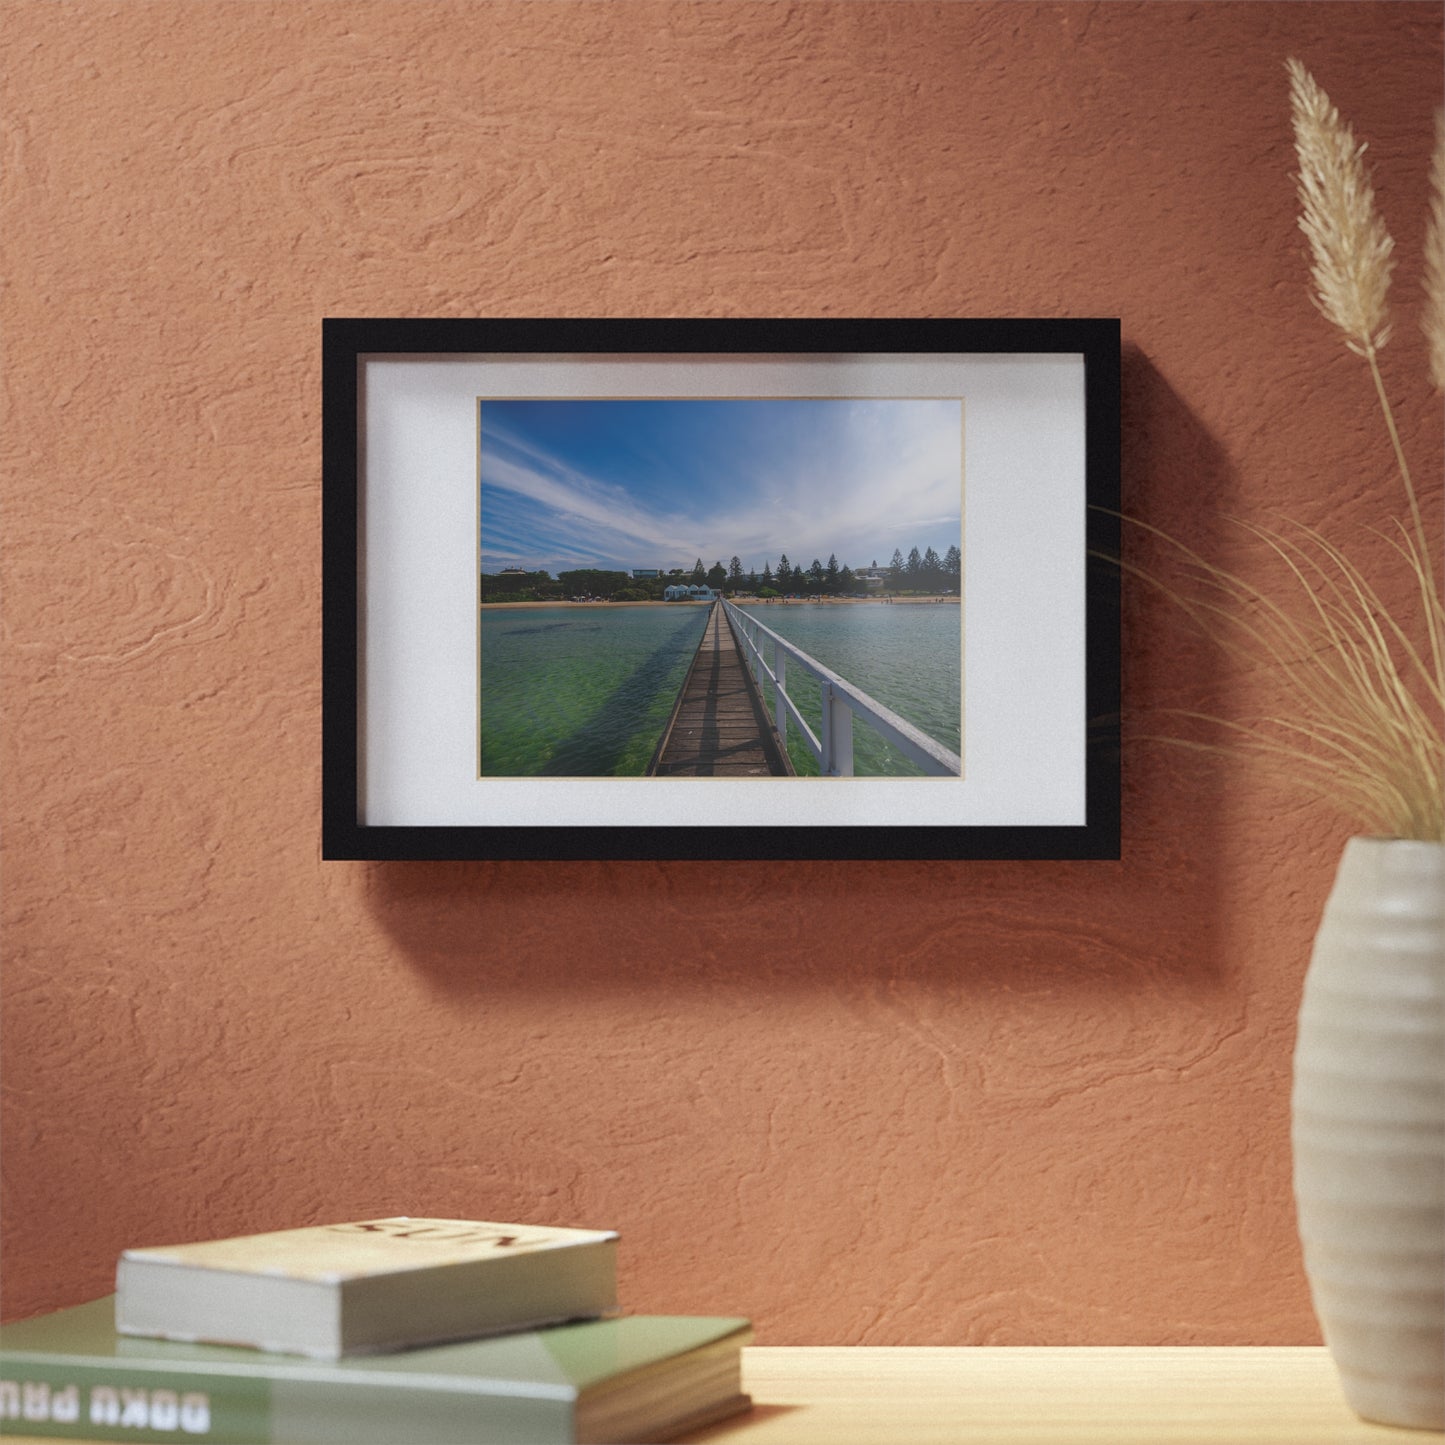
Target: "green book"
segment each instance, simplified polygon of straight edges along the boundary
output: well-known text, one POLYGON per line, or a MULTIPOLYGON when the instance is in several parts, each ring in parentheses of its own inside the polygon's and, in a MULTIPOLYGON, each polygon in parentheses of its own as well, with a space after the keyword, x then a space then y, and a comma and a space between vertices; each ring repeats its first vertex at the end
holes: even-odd
POLYGON ((750 1339, 749 1322, 739 1318, 624 1316, 390 1354, 325 1361, 223 1346, 178 1343, 120 1335, 115 1329, 114 1296, 0 1328, 0 1431, 7 1435, 94 1441, 207 1441, 230 1445, 323 1445, 399 1445, 569 1445, 663 1441, 749 1407, 740 1387, 740 1350, 750 1339))

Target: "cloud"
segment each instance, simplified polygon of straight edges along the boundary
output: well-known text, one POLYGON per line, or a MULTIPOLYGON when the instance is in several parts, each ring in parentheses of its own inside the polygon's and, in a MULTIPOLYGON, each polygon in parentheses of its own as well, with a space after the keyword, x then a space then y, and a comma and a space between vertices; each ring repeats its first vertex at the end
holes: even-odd
POLYGON ((713 403, 728 410, 673 412, 665 421, 706 417, 691 434, 638 435, 626 467, 589 465, 585 443, 556 441, 535 427, 526 434, 487 422, 484 440, 482 527, 483 556, 545 566, 588 564, 687 566, 700 554, 705 564, 737 554, 751 568, 786 552, 795 563, 833 554, 857 567, 899 545, 944 550, 961 539, 961 410, 958 401, 889 400, 816 403, 713 403))

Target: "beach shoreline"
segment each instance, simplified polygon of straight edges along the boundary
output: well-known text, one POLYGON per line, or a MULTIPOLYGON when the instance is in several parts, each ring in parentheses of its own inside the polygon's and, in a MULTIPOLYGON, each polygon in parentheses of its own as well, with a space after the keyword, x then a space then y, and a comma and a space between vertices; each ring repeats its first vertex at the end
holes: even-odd
MULTIPOLYGON (((775 599, 771 601, 754 598, 729 599, 741 606, 786 607, 908 605, 959 605, 961 599, 956 595, 929 595, 888 598, 883 597, 802 599, 775 599)), ((681 609, 710 606, 711 602, 689 601, 575 601, 563 599, 542 601, 491 602, 479 603, 479 610, 518 608, 577 609, 621 608, 664 608, 681 609)))

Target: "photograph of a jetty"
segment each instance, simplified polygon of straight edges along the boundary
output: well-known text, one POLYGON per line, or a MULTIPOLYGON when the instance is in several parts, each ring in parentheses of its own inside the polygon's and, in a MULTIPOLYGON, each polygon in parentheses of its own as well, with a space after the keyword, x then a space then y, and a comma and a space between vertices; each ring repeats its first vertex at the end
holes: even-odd
POLYGON ((892 398, 482 399, 479 403, 479 777, 957 778, 961 775, 963 411, 961 400, 892 398))

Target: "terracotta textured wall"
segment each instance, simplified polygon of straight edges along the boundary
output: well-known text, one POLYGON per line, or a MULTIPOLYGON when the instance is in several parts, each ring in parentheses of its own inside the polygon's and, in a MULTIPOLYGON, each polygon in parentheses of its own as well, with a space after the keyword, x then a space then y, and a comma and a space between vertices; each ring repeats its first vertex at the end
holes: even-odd
MULTIPOLYGON (((1400 309, 1414 307, 1431 117, 1442 87, 1438 4, 393 4, 77 0, 5 4, 5 990, 4 1310, 18 1316, 104 1292, 121 1246, 397 1211, 609 1225, 624 1232, 623 1300, 634 1310, 750 1313, 770 1343, 1296 1342, 1317 1339, 1297 1257, 1288 1184, 1287 1073, 1300 974, 1345 825, 1245 772, 1137 740, 1127 756, 1125 860, 1113 865, 351 865, 319 862, 319 338, 323 315, 1122 315, 1128 506, 1245 564, 1219 517, 1281 510, 1353 532, 1382 513, 1391 478, 1367 380, 1307 301, 1293 199, 1283 58, 1299 53, 1370 143, 1380 199, 1400 240, 1400 309)), ((1222 672, 1165 608, 1131 592, 1126 611, 1129 727, 1147 733, 1158 707, 1202 703, 1239 715, 1268 698, 1268 679, 1222 672)), ((1440 475, 1440 421, 1413 321, 1403 315, 1387 366, 1422 476, 1440 475)))

